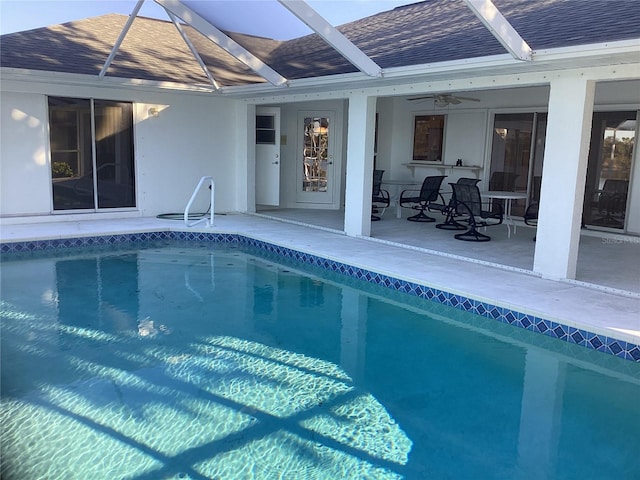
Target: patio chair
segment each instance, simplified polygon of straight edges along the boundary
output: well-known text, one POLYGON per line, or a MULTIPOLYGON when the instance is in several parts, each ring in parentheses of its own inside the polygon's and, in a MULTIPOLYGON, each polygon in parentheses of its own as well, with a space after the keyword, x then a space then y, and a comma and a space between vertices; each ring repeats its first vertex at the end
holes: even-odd
MULTIPOLYGON (((537 227, 539 205, 537 202, 533 202, 528 206, 526 210, 523 218, 526 225, 537 227)), ((536 237, 534 234, 533 241, 536 241, 536 237)))
POLYGON ((613 179, 608 179, 604 182, 602 190, 595 191, 595 205, 600 217, 591 222, 596 225, 616 227, 623 225, 626 208, 629 182, 627 180, 613 179))
MULTIPOLYGON (((446 205, 432 204, 429 206, 430 210, 437 210, 446 216, 444 223, 438 224, 437 223, 436 228, 446 230, 467 230, 467 226, 457 221, 456 218, 463 216, 458 212, 456 211, 455 204, 455 198, 452 192, 452 195, 449 201, 446 205)), ((462 177, 457 180, 456 184, 475 186, 480 182, 480 179, 472 178, 462 177)))
POLYGON ((539 203, 535 202, 529 205, 526 210, 524 216, 524 224, 531 226, 537 226, 538 215, 539 203))
POLYGON ((389 192, 381 188, 381 186, 384 170, 379 170, 375 169, 373 175, 372 202, 372 208, 371 221, 379 221, 385 210, 390 204, 390 197, 389 192), (382 211, 379 216, 377 215, 381 209, 382 211))
MULTIPOLYGON (((516 180, 520 175, 510 172, 500 171, 496 171, 491 174, 489 181, 489 191, 509 191, 507 192, 515 191, 515 186, 516 180)), ((498 208, 503 202, 497 198, 492 201, 493 208, 498 208)))
POLYGON ((475 186, 482 180, 475 178, 462 177, 458 179, 456 183, 460 184, 475 186))
POLYGON ((489 191, 514 191, 515 187, 516 179, 520 176, 515 173, 500 171, 493 172, 489 181, 489 191))
POLYGON ((454 235, 454 238, 465 241, 486 242, 491 240, 491 236, 478 232, 478 227, 485 227, 502 224, 503 219, 503 213, 502 208, 499 204, 494 210, 484 210, 479 189, 476 185, 469 185, 452 183, 453 195, 455 198, 455 209, 458 214, 466 216, 466 220, 468 231, 454 235))
POLYGON ((408 189, 401 192, 399 203, 401 207, 408 207, 413 209, 420 210, 417 214, 407 218, 408 221, 419 222, 435 222, 436 219, 428 216, 425 212, 429 209, 429 204, 434 204, 440 199, 444 205, 444 199, 440 193, 440 188, 443 181, 446 176, 427 176, 423 181, 420 191, 408 189))

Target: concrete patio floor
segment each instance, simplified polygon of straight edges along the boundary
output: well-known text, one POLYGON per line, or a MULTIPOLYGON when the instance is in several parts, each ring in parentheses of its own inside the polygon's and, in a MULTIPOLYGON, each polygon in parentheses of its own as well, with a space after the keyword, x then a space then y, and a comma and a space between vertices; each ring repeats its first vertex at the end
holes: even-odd
MULTIPOLYGON (((509 238, 506 224, 487 228, 484 232, 493 238, 489 243, 465 242, 454 239, 455 232, 437 229, 434 225, 441 222, 443 217, 437 213, 430 214, 437 219, 437 223, 419 223, 406 221, 407 211, 401 219, 396 218, 395 209, 388 209, 384 214, 381 221, 372 222, 371 240, 396 244, 411 248, 417 248, 433 254, 449 255, 489 264, 498 268, 514 269, 532 273, 535 247, 535 228, 519 223, 514 234, 513 227, 509 238)), ((583 230, 580 240, 576 282, 625 295, 640 297, 640 238, 593 231, 583 230)), ((344 212, 332 210, 284 209, 269 209, 259 211, 260 215, 342 231, 344 212)))

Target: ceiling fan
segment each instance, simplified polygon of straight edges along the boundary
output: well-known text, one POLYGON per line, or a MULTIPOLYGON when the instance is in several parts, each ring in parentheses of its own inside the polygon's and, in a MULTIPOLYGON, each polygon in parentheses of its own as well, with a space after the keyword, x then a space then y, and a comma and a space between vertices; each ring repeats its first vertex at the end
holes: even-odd
POLYGON ((456 105, 462 103, 462 101, 470 101, 479 102, 480 100, 476 98, 470 97, 457 96, 449 94, 435 94, 431 95, 409 98, 408 101, 418 101, 423 100, 434 99, 435 106, 442 107, 450 105, 456 105))

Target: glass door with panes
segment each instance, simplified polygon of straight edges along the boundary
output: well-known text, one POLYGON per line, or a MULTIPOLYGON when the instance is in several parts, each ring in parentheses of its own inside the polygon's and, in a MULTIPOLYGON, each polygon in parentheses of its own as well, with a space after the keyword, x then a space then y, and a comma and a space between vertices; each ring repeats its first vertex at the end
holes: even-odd
POLYGON ((333 114, 326 112, 317 112, 313 114, 301 113, 299 117, 299 130, 302 140, 299 151, 297 172, 298 174, 297 201, 312 203, 333 203, 334 180, 333 143, 333 114))

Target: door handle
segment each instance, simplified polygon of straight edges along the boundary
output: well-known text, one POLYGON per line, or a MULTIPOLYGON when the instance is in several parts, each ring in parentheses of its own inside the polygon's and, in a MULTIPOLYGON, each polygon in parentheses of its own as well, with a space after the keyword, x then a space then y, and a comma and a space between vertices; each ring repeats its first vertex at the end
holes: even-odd
POLYGON ((276 164, 276 165, 280 163, 278 161, 274 161, 273 163, 272 161, 272 164, 276 164))

